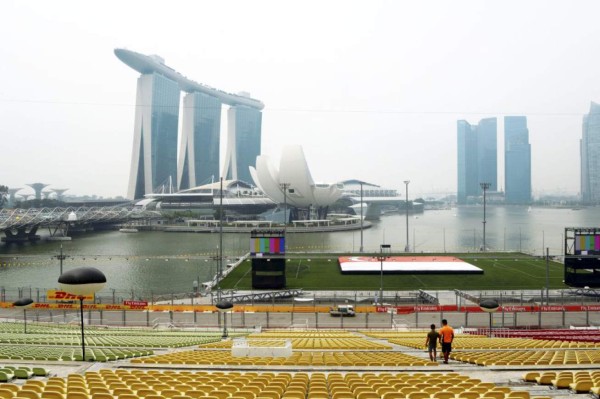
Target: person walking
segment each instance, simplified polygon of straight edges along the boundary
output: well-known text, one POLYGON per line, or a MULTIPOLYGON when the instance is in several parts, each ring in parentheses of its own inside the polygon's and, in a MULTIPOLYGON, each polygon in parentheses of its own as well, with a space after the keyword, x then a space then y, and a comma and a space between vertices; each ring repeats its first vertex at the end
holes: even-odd
POLYGON ((442 352, 444 360, 443 364, 448 364, 448 359, 452 348, 451 347, 454 337, 454 332, 452 327, 448 325, 447 320, 443 318, 442 323, 442 327, 439 331, 439 340, 441 344, 442 352))
POLYGON ((437 352, 436 354, 438 340, 439 342, 440 335, 435 329, 435 324, 431 324, 431 330, 432 331, 428 332, 425 345, 428 347, 428 351, 429 355, 431 361, 437 361, 437 352))

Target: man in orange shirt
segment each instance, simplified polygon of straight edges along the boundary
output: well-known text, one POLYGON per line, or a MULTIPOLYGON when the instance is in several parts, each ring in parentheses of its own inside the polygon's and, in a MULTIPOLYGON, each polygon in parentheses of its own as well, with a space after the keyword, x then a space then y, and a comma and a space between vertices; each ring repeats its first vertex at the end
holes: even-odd
POLYGON ((448 360, 451 349, 451 345, 453 341, 454 337, 454 332, 452 327, 448 325, 447 320, 443 318, 442 323, 442 328, 438 331, 440 336, 439 340, 440 340, 443 355, 444 359, 444 364, 448 364, 448 360))

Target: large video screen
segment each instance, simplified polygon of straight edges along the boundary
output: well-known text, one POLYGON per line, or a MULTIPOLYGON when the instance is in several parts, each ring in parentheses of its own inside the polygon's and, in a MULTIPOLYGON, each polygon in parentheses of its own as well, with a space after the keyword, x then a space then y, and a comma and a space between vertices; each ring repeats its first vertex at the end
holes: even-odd
POLYGON ((250 252, 252 256, 261 255, 276 255, 285 254, 285 237, 257 237, 251 238, 250 247, 250 252))
POLYGON ((574 253, 577 255, 600 255, 600 235, 595 235, 591 234, 585 235, 578 235, 576 234, 574 238, 574 253))

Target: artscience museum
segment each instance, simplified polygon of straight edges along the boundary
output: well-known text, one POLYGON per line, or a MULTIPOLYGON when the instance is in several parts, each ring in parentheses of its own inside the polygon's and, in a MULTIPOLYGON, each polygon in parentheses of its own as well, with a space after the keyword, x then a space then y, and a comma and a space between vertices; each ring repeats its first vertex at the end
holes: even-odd
POLYGON ((306 161, 302 147, 298 145, 283 147, 279 167, 276 167, 271 158, 265 155, 257 156, 256 167, 250 167, 250 174, 257 187, 276 204, 283 204, 286 209, 288 220, 325 219, 331 205, 335 203, 343 194, 343 186, 336 184, 315 183, 312 177, 306 161))

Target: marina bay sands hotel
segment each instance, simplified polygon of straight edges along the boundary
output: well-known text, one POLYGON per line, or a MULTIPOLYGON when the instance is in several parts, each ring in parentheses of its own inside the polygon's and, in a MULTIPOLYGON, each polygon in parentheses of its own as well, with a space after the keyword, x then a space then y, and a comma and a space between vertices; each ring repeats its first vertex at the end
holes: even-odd
POLYGON ((134 128, 134 138, 130 177, 127 196, 131 199, 139 199, 172 182, 180 190, 207 183, 222 176, 226 179, 252 181, 248 166, 254 166, 261 149, 261 129, 263 102, 250 98, 248 93, 231 94, 191 80, 166 65, 163 59, 155 55, 150 56, 123 49, 114 49, 115 55, 128 66, 141 73, 137 83, 137 95, 134 128), (223 104, 228 105, 227 116, 227 146, 223 174, 219 173, 220 153, 221 110, 223 104), (180 99, 181 90, 186 93, 183 99, 182 131, 178 161, 177 151, 180 99))

